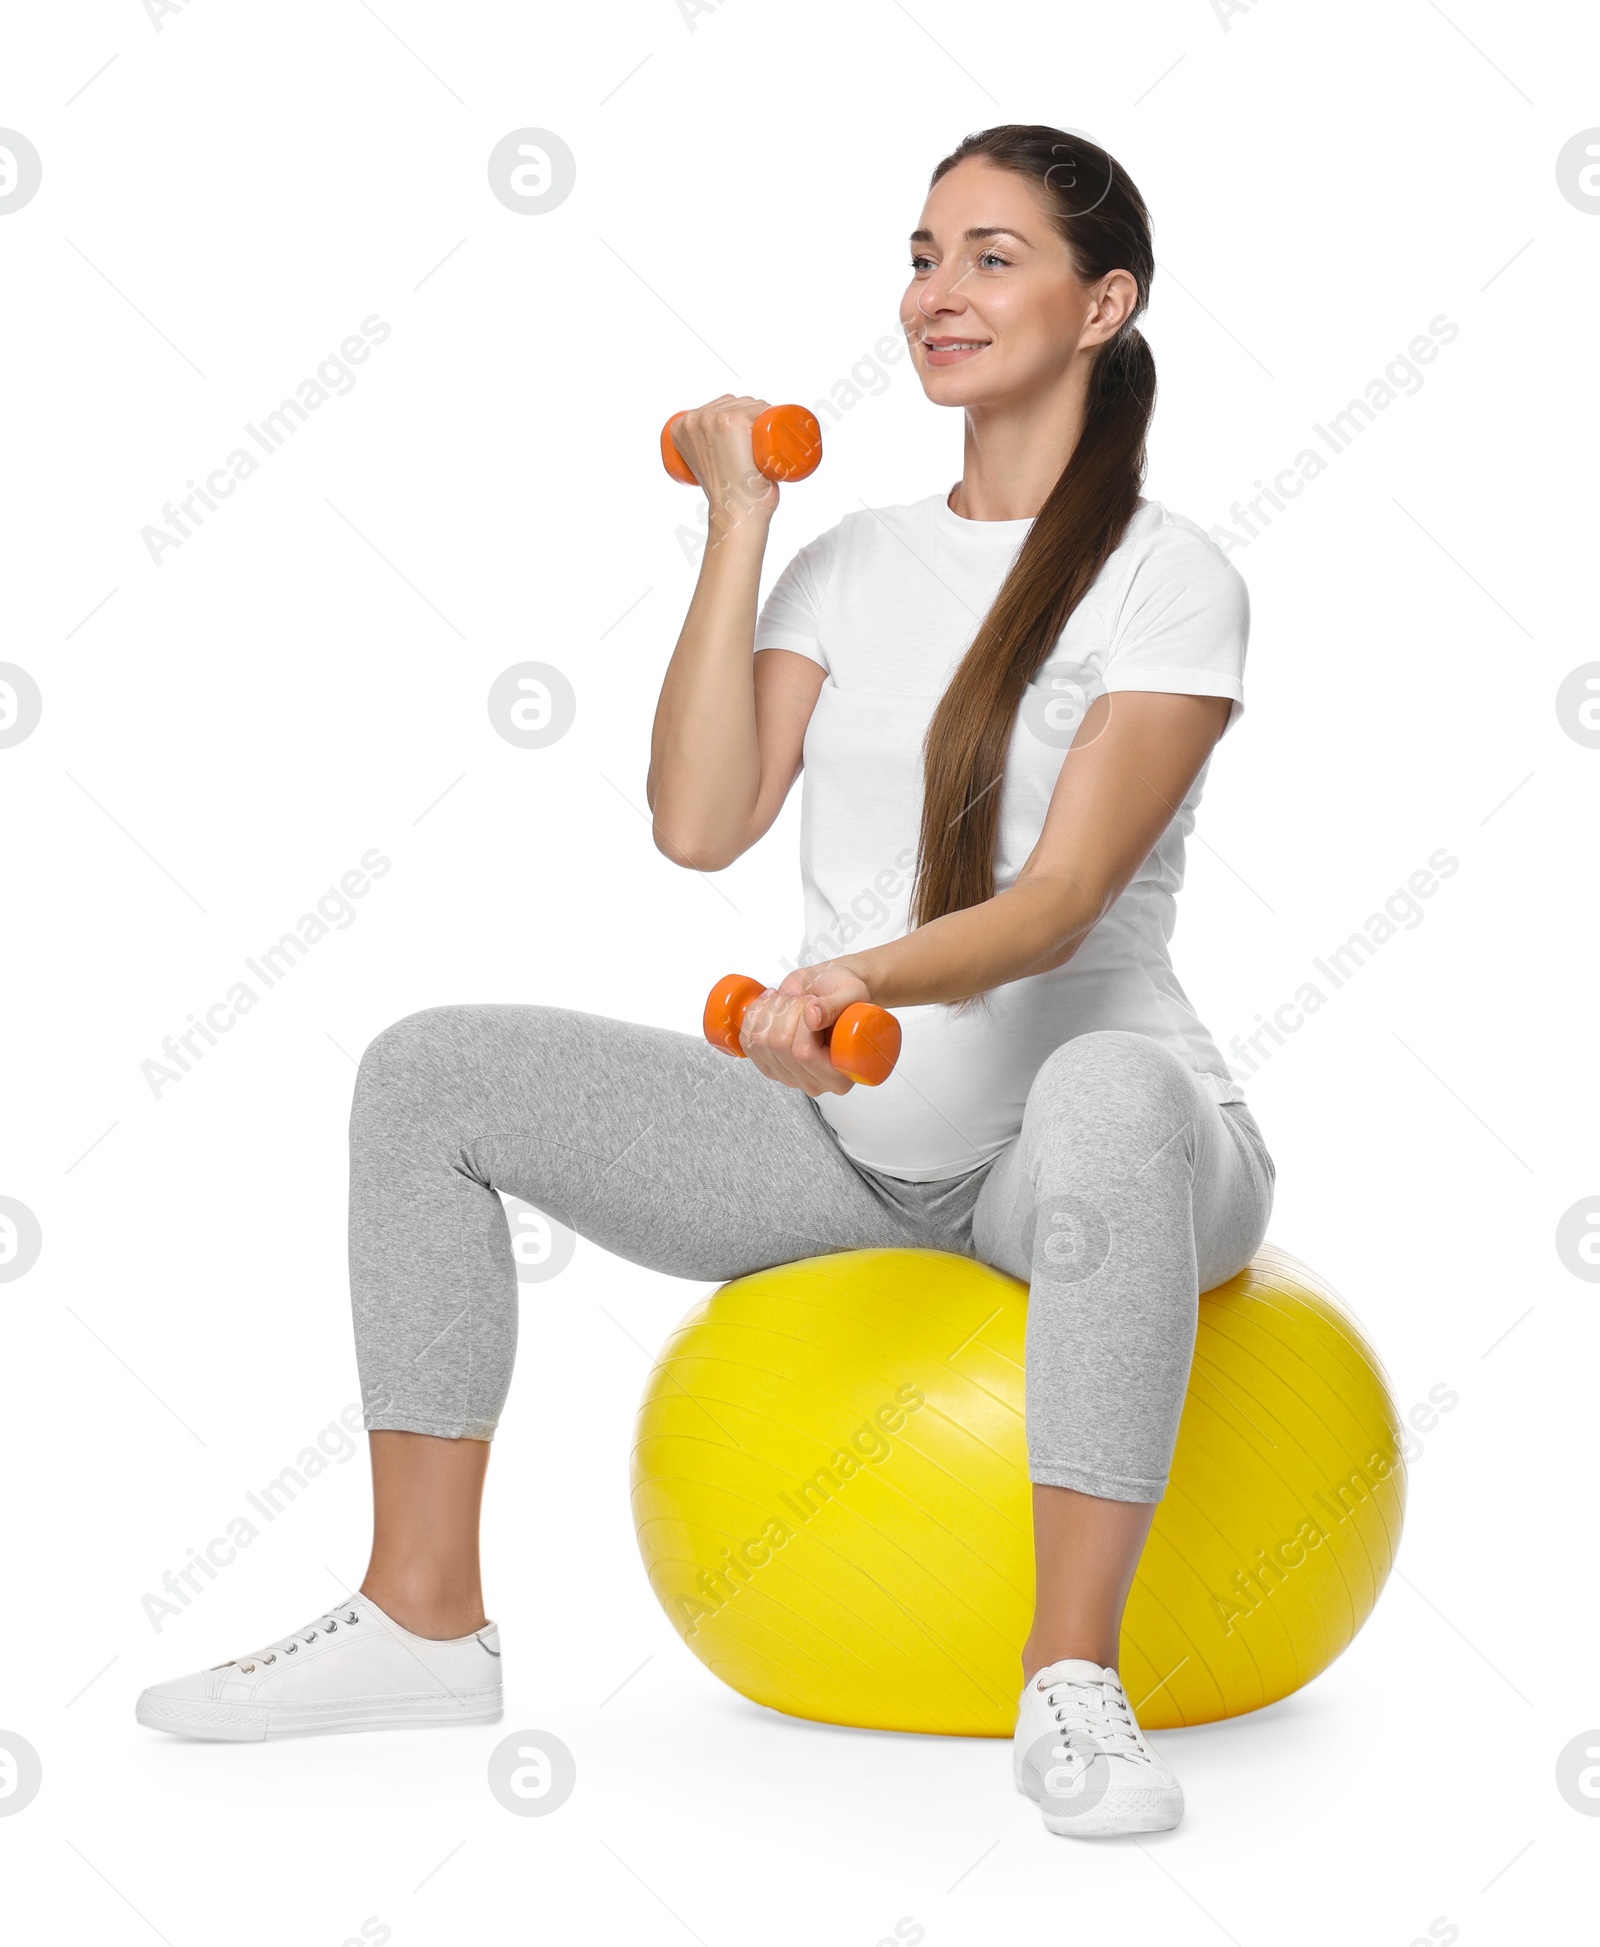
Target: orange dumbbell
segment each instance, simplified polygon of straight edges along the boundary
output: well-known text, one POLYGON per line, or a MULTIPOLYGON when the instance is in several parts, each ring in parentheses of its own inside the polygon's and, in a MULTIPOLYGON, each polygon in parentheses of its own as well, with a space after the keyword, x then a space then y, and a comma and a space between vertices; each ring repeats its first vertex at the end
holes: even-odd
MULTIPOLYGON (((876 1087, 887 1079, 900 1055, 902 1036, 899 1022, 889 1011, 869 1003, 853 1003, 840 1014, 832 1030, 829 1049, 834 1066, 854 1082, 876 1087)), ((765 991, 762 983, 747 976, 729 975, 717 984, 708 996, 703 1021, 705 1037, 714 1046, 742 1059, 740 1032, 746 1008, 765 991)))
MULTIPOLYGON (((757 416, 752 425, 753 456, 758 471, 770 481, 786 483, 804 479, 817 469, 822 457, 821 428, 811 410, 791 403, 770 407, 757 416)), ((661 433, 661 452, 664 466, 673 479, 684 485, 697 485, 697 478, 679 451, 671 430, 684 413, 679 411, 668 420, 661 433)))

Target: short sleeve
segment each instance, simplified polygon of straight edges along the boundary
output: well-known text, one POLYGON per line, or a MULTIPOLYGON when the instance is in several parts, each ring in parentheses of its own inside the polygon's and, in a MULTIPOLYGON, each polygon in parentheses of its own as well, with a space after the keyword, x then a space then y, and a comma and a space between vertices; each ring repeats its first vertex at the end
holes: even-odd
POLYGON ((758 615, 754 638, 754 649, 784 649, 806 656, 828 671, 829 665, 822 639, 822 609, 832 563, 831 530, 804 545, 783 570, 767 595, 758 615))
POLYGON ((1240 573, 1198 527, 1168 521, 1137 561, 1117 611, 1112 618, 1103 679, 1106 691, 1154 691, 1228 697, 1233 702, 1226 729, 1244 713, 1243 678, 1250 622, 1248 589, 1240 573))

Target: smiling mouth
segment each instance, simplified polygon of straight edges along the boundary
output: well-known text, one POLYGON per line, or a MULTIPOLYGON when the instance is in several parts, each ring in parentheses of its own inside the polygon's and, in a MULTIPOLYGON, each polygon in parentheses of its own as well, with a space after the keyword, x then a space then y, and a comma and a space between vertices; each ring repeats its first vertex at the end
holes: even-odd
POLYGON ((989 341, 952 338, 938 339, 922 338, 925 365, 931 369, 947 369, 968 361, 984 349, 989 341))

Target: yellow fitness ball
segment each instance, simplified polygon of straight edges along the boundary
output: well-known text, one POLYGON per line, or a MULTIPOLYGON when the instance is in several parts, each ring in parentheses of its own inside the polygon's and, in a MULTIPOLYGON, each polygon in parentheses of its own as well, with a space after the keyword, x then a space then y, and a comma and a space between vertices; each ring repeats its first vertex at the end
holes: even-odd
MULTIPOLYGON (((965 1257, 923 1250, 866 1250, 799 1261, 727 1283, 694 1309, 663 1348, 640 1408, 631 1467, 638 1542, 656 1595, 696 1657, 743 1696, 798 1717, 871 1728, 975 1736, 1011 1735, 1033 1596, 1031 1501, 1024 1422, 1025 1285, 965 1257)), ((1348 1313, 1302 1263, 1268 1245, 1244 1272, 1201 1297, 1196 1352, 1171 1475, 1129 1600, 1122 1641, 1123 1685, 1147 1729, 1208 1722, 1265 1706, 1307 1684, 1343 1651, 1372 1610, 1397 1550, 1406 1495, 1400 1425, 1380 1363, 1348 1313)))

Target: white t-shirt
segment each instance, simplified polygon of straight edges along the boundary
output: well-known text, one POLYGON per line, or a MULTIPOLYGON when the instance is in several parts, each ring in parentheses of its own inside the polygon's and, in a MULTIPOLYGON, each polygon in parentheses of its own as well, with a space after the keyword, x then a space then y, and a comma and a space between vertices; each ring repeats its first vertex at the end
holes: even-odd
MULTIPOLYGON (((853 512, 802 548, 774 584, 759 614, 754 647, 802 653, 828 672, 804 737, 801 856, 807 935, 795 965, 805 966, 905 934, 922 799, 922 747, 929 720, 1030 528, 1032 520, 974 521, 955 515, 942 492, 908 505, 853 512)), ((1063 967, 1002 985, 960 1016, 944 1003, 899 1009, 904 1051, 886 1084, 819 1098, 819 1107, 850 1157, 898 1178, 927 1182, 961 1174, 994 1155, 1019 1131, 1030 1082, 1054 1048, 1091 1029, 1128 1029, 1149 1035, 1188 1062, 1218 1103, 1244 1099, 1173 972, 1168 953, 1189 834, 1210 761, 1130 885, 1063 967)), ((1243 578, 1196 523, 1144 500, 1021 703, 1002 782, 995 890, 1011 886, 1037 841, 1066 750, 1090 700, 1108 690, 1181 692, 1232 698, 1229 728, 1241 713, 1249 602, 1243 578)))

